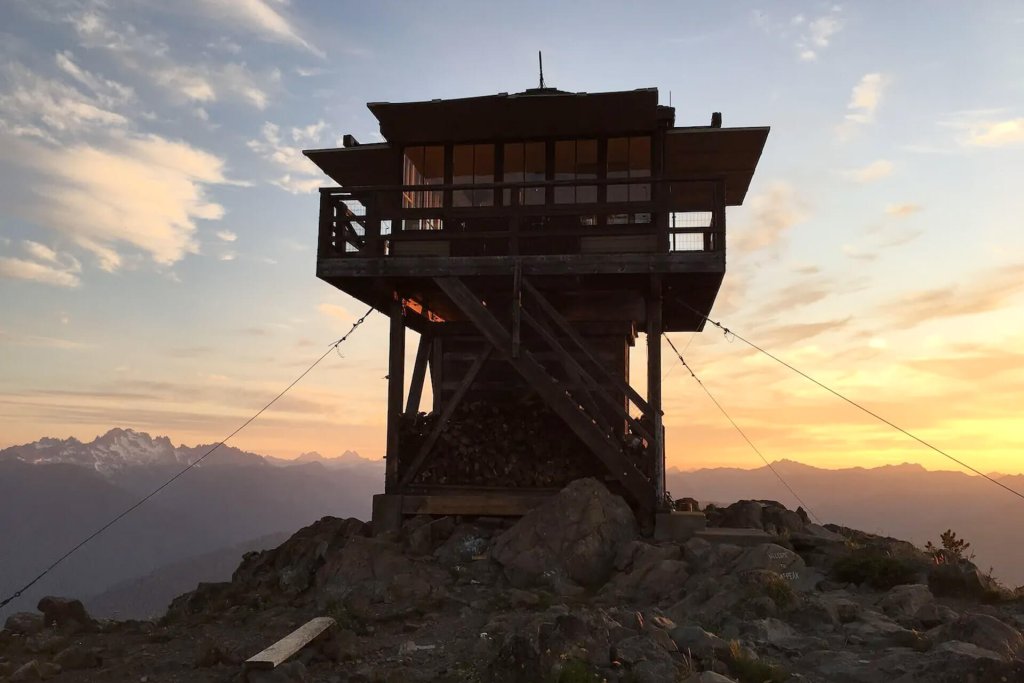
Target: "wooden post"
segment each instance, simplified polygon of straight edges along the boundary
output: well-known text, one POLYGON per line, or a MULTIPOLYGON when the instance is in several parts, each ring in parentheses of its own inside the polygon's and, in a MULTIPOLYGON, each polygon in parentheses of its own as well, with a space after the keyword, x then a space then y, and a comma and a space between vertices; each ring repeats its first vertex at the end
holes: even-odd
POLYGON ((399 425, 402 412, 404 381, 405 334, 404 315, 404 307, 400 298, 396 292, 390 305, 390 339, 388 385, 385 489, 386 493, 393 493, 397 478, 400 446, 399 441, 399 425))
POLYGON ((513 276, 512 319, 512 357, 516 359, 519 355, 521 340, 522 296, 522 274, 521 263, 518 259, 514 265, 513 276))
POLYGON ((410 387, 405 410, 406 414, 411 415, 418 413, 425 379, 429 355, 432 345, 430 336, 426 333, 421 333, 418 346, 410 383, 410 387))
POLYGON ((665 487, 665 461, 662 398, 662 375, 661 340, 663 329, 663 312, 662 285, 660 276, 654 274, 651 278, 651 289, 647 299, 646 313, 647 323, 647 366, 648 394, 647 401, 651 409, 650 417, 653 423, 653 441, 650 445, 649 451, 652 462, 653 483, 655 492, 654 509, 659 510, 663 508, 665 487))
POLYGON ((430 371, 432 391, 432 408, 433 412, 439 412, 443 407, 442 385, 443 377, 443 342, 441 336, 434 336, 431 343, 430 371))

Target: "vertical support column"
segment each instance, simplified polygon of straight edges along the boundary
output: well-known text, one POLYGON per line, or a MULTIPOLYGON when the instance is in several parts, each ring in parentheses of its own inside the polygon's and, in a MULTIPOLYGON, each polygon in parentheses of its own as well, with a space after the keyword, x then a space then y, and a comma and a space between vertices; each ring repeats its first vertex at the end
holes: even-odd
POLYGON ((396 292, 390 306, 390 338, 388 383, 385 493, 393 493, 397 482, 399 450, 399 426, 403 405, 405 342, 404 307, 401 299, 396 292))
POLYGON ((432 393, 433 398, 432 407, 433 412, 439 412, 443 406, 442 386, 443 378, 443 341, 441 335, 434 335, 431 343, 430 370, 432 393))
POLYGON ((513 275, 512 318, 512 349, 511 354, 513 358, 519 358, 521 340, 522 296, 522 272, 521 261, 517 259, 514 266, 513 275))
POLYGON ((414 415, 419 412, 423 386, 424 385, 430 351, 432 347, 431 335, 425 331, 421 333, 411 377, 410 386, 405 411, 409 415, 414 415))
POLYGON ((665 481, 665 456, 662 399, 662 372, 661 341, 663 329, 663 304, 661 276, 652 274, 646 305, 647 331, 647 371, 648 392, 647 401, 651 409, 652 433, 655 442, 650 445, 650 456, 652 460, 653 483, 655 492, 654 509, 659 511, 664 505, 665 481))

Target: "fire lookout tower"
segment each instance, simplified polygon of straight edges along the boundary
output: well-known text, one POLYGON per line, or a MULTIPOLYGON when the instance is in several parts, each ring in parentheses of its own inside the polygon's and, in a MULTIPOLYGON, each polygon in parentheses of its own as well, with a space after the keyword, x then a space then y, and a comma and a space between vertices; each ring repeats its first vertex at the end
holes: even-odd
POLYGON ((701 331, 704 321, 692 309, 709 314, 725 272, 726 207, 742 204, 768 133, 768 127, 724 128, 717 113, 709 126, 674 127, 674 108, 659 105, 656 88, 604 93, 574 93, 540 87, 516 94, 404 103, 369 103, 386 143, 363 144, 345 135, 344 147, 304 153, 341 187, 321 188, 317 276, 390 317, 390 340, 385 493, 374 499, 374 521, 387 527, 409 514, 519 515, 576 476, 597 476, 631 503, 641 519, 650 519, 665 503, 661 341, 663 331, 701 331), (545 439, 558 447, 520 449, 514 463, 497 451, 486 462, 456 463, 459 454, 446 451, 444 435, 466 416, 466 405, 476 406, 477 429, 509 429, 501 420, 526 402, 545 415, 545 439), (630 385, 629 354, 641 330, 647 336, 647 376, 645 396, 630 385), (406 397, 405 328, 421 334, 406 397), (428 368, 433 396, 431 415, 420 414, 420 400, 428 368))

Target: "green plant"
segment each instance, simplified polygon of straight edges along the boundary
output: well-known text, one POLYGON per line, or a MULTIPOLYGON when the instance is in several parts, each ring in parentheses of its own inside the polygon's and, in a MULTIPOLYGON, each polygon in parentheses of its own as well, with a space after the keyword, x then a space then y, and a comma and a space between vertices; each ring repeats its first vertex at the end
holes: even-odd
POLYGON ((741 683, 782 683, 789 678, 789 674, 778 665, 749 655, 742 649, 738 641, 734 640, 730 642, 729 657, 729 669, 741 683))
POLYGON ((898 557, 876 550, 862 550, 852 552, 836 561, 832 569, 833 576, 840 581, 859 584, 866 584, 878 590, 887 590, 897 585, 915 583, 918 578, 920 568, 917 563, 910 559, 898 557))
POLYGON ((593 672, 591 667, 584 661, 577 659, 571 659, 564 662, 552 675, 550 680, 554 683, 592 683, 599 680, 597 675, 593 672))
POLYGON ((929 553, 937 564, 954 563, 964 559, 969 561, 974 559, 975 555, 973 552, 967 552, 971 544, 964 539, 958 537, 950 528, 940 535, 941 548, 928 541, 925 546, 925 550, 929 553))

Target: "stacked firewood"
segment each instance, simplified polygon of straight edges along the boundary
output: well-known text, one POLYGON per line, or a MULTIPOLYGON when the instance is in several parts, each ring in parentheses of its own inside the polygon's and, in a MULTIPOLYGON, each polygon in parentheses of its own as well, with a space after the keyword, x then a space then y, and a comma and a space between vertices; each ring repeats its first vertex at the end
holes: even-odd
MULTIPOLYGON (((571 430, 539 400, 532 398, 502 404, 480 401, 463 401, 442 432, 414 481, 417 485, 453 485, 522 488, 558 488, 577 478, 589 476, 604 477, 604 467, 571 430)), ((402 452, 399 465, 399 478, 438 422, 438 415, 421 413, 404 420, 400 437, 402 452)), ((640 466, 645 459, 643 443, 631 436, 627 436, 622 448, 640 466)))

